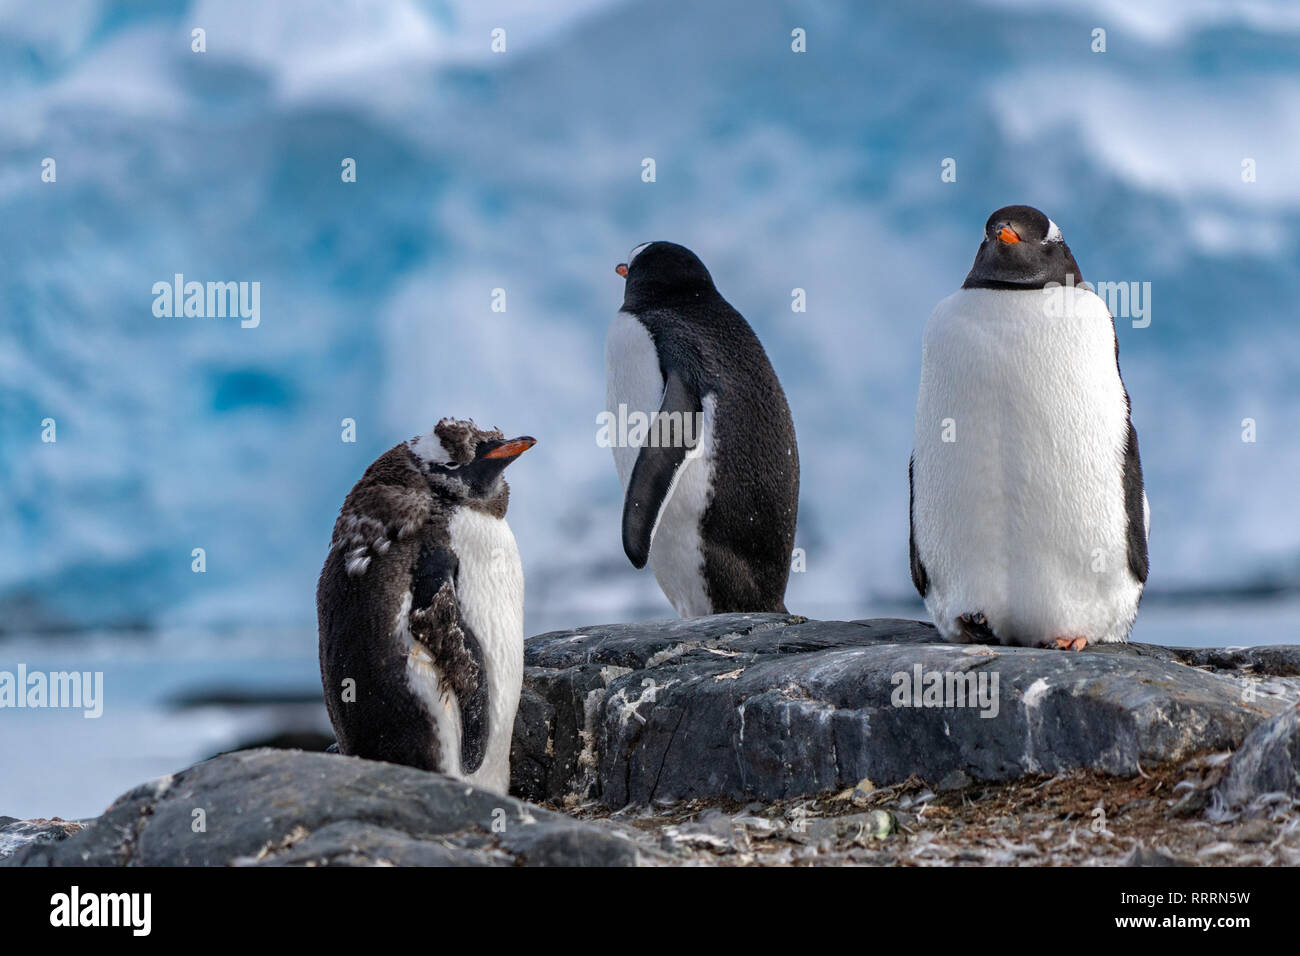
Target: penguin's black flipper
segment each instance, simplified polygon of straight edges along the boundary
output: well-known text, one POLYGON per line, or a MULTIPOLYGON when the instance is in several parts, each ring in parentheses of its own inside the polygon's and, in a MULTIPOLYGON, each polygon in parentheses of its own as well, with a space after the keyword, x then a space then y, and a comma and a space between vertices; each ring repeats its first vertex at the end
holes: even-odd
POLYGON ((1123 478, 1127 524, 1127 557, 1130 570, 1138 582, 1145 584, 1148 576, 1149 566, 1147 533, 1148 535, 1144 485, 1136 432, 1130 420, 1125 451, 1123 478))
POLYGON ((412 605, 409 618, 412 637, 429 650, 435 665, 460 705, 462 732, 461 770, 467 774, 475 772, 483 762, 488 734, 488 691, 480 642, 460 612, 456 589, 459 561, 451 550, 426 544, 422 546, 413 573, 412 605))
POLYGON ((928 589, 928 574, 920 558, 915 539, 914 506, 914 485, 913 478, 914 456, 909 459, 909 548, 911 575, 914 586, 922 598, 926 596, 928 589))
POLYGON ((689 435, 697 443, 700 437, 694 428, 695 416, 703 411, 701 396, 674 371, 668 371, 662 405, 639 452, 626 491, 622 522, 622 538, 625 552, 636 569, 644 568, 648 560, 652 535, 676 474, 689 453, 684 437, 689 435), (658 444, 651 444, 657 436, 658 444))

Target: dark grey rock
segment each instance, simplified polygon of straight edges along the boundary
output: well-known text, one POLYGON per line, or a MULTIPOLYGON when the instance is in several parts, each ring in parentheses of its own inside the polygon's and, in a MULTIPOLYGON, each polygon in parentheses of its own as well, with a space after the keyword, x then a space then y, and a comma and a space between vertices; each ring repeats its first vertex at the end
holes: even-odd
POLYGON ((540 819, 541 809, 533 808, 539 816, 539 822, 530 827, 514 827, 500 837, 500 846, 523 864, 538 866, 580 866, 587 867, 634 866, 650 860, 643 858, 634 844, 594 825, 548 814, 544 823, 540 819))
POLYGON ((1264 645, 1246 648, 1165 648, 1183 662, 1196 666, 1206 666, 1224 670, 1236 670, 1261 675, 1288 677, 1300 676, 1300 645, 1264 645))
POLYGON ((1292 675, 1300 647, 1194 652, 1144 645, 1110 645, 1081 652, 947 644, 929 624, 899 620, 821 622, 780 614, 734 614, 665 622, 604 626, 540 635, 526 642, 525 693, 516 730, 512 792, 539 802, 598 799, 610 807, 701 798, 778 800, 852 788, 864 778, 885 787, 915 774, 927 781, 1002 781, 1028 774, 1091 769, 1124 776, 1203 751, 1236 748, 1249 731, 1287 706, 1279 696, 1243 694, 1243 684, 1268 675, 1272 687, 1300 689, 1292 675), (998 677, 997 715, 984 718, 974 706, 894 707, 895 674, 910 675, 917 664, 925 673, 998 677))
POLYGON ((1132 867, 1183 867, 1196 865, 1193 862, 1174 856, 1161 848, 1148 848, 1143 845, 1138 845, 1120 865, 1132 867))
POLYGON ((1255 728, 1232 756, 1227 775, 1220 785, 1218 794, 1229 806, 1246 806, 1260 798, 1274 794, 1283 794, 1292 799, 1300 799, 1300 707, 1292 707, 1255 728))
POLYGON ((947 773, 936 785, 936 790, 941 793, 965 789, 973 783, 971 779, 961 768, 956 768, 947 773))
POLYGON ((263 749, 226 754, 123 794, 93 825, 57 843, 25 846, 1 862, 10 865, 446 865, 633 865, 646 859, 645 853, 609 831, 438 775, 407 767, 328 754, 263 749), (195 832, 196 809, 204 812, 206 832, 195 832))
POLYGON ((483 866, 510 861, 494 859, 492 855, 474 849, 444 846, 426 839, 412 836, 400 830, 347 820, 328 824, 294 843, 290 838, 284 845, 253 856, 237 857, 230 861, 234 866, 369 866, 380 862, 397 866, 483 866))

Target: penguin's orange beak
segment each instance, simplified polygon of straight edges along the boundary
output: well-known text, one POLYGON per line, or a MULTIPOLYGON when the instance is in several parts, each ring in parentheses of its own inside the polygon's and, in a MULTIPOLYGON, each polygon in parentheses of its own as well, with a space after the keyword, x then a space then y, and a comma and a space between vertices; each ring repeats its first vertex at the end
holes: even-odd
POLYGON ((1014 244, 1022 241, 1020 236, 1010 226, 1002 225, 997 234, 997 239, 1004 243, 1010 244, 1014 244))
POLYGON ((536 440, 528 435, 506 442, 486 452, 483 457, 489 459, 513 458, 528 450, 536 444, 536 440))
POLYGON ((615 269, 616 273, 621 277, 626 277, 628 273, 628 267, 626 263, 619 263, 615 269))

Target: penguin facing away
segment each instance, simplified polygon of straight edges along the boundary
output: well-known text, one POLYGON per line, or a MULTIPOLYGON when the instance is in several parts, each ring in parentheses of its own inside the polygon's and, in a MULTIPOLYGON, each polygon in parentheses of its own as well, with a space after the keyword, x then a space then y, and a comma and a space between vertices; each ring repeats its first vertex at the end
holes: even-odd
POLYGON ((506 440, 499 430, 483 431, 470 422, 444 418, 428 433, 396 446, 373 462, 348 495, 339 514, 317 588, 320 664, 327 707, 341 753, 442 772, 503 794, 508 790, 510 745, 523 674, 523 575, 516 543, 505 519, 510 491, 501 472, 536 441, 529 436, 506 440))
POLYGON ((783 612, 797 519, 799 463, 794 427, 784 392, 760 342, 745 319, 721 297, 703 263, 688 248, 669 242, 649 242, 636 247, 616 271, 626 279, 624 304, 609 329, 606 342, 607 410, 611 420, 640 413, 650 419, 649 432, 624 443, 612 442, 616 469, 624 492, 622 540, 629 561, 639 569, 649 563, 666 597, 682 617, 728 612, 783 612))
POLYGON ((1032 206, 1008 206, 990 215, 975 262, 961 289, 938 304, 925 328, 912 460, 909 466, 911 576, 939 631, 949 640, 1080 649, 1089 643, 1127 641, 1148 574, 1149 513, 1129 398, 1120 375, 1115 325, 1105 302, 1084 285, 1080 271, 1056 224, 1032 206))

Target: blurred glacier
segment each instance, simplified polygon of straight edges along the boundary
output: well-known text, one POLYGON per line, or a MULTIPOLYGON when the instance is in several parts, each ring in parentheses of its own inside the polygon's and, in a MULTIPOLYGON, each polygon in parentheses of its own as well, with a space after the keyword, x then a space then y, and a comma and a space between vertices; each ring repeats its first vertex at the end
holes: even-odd
POLYGON ((449 413, 539 437, 539 445, 513 470, 510 514, 528 574, 528 630, 670 613, 650 576, 633 571, 620 551, 618 483, 594 422, 603 402, 603 334, 622 297, 613 266, 644 239, 668 238, 693 247, 762 338, 789 393, 804 462, 799 535, 808 570, 792 577, 788 606, 812 617, 860 616, 909 603, 906 478, 922 326, 933 305, 963 280, 988 211, 1014 201, 1042 206, 1062 227, 1088 278, 1152 283, 1151 326, 1117 325, 1152 506, 1152 595, 1287 592, 1300 580, 1300 525, 1294 510, 1300 422, 1300 176, 1300 14, 1288 3, 915 3, 571 2, 94 2, 0 4, 0 630, 312 628, 315 584, 339 503, 373 457, 449 413), (178 273, 202 281, 260 281, 262 322, 255 330, 228 319, 155 318, 151 286, 178 273), (808 53, 790 52, 791 28, 807 29, 808 53), (940 182, 940 161, 957 159, 957 183, 940 182), (357 160, 357 183, 340 182, 343 158, 357 160), (1096 26, 1107 29, 1107 53, 1089 51, 1096 26), (192 28, 205 29, 207 53, 190 52, 192 28), (40 181, 43 158, 57 160, 57 183, 40 181), (807 290, 807 313, 790 311, 793 288, 807 290), (657 182, 641 182, 642 158, 657 160, 657 182), (507 52, 488 49, 495 27, 506 29, 507 52), (43 419, 57 422, 57 443, 40 442, 43 419), (1241 181, 1244 157, 1257 161, 1257 182, 1241 181), (206 573, 191 571, 192 549, 206 550, 206 573), (1241 441, 1244 418, 1257 421, 1258 441, 1241 441), (506 290, 507 312, 491 311, 493 289, 506 290), (347 418, 357 422, 356 444, 339 440, 347 418))

